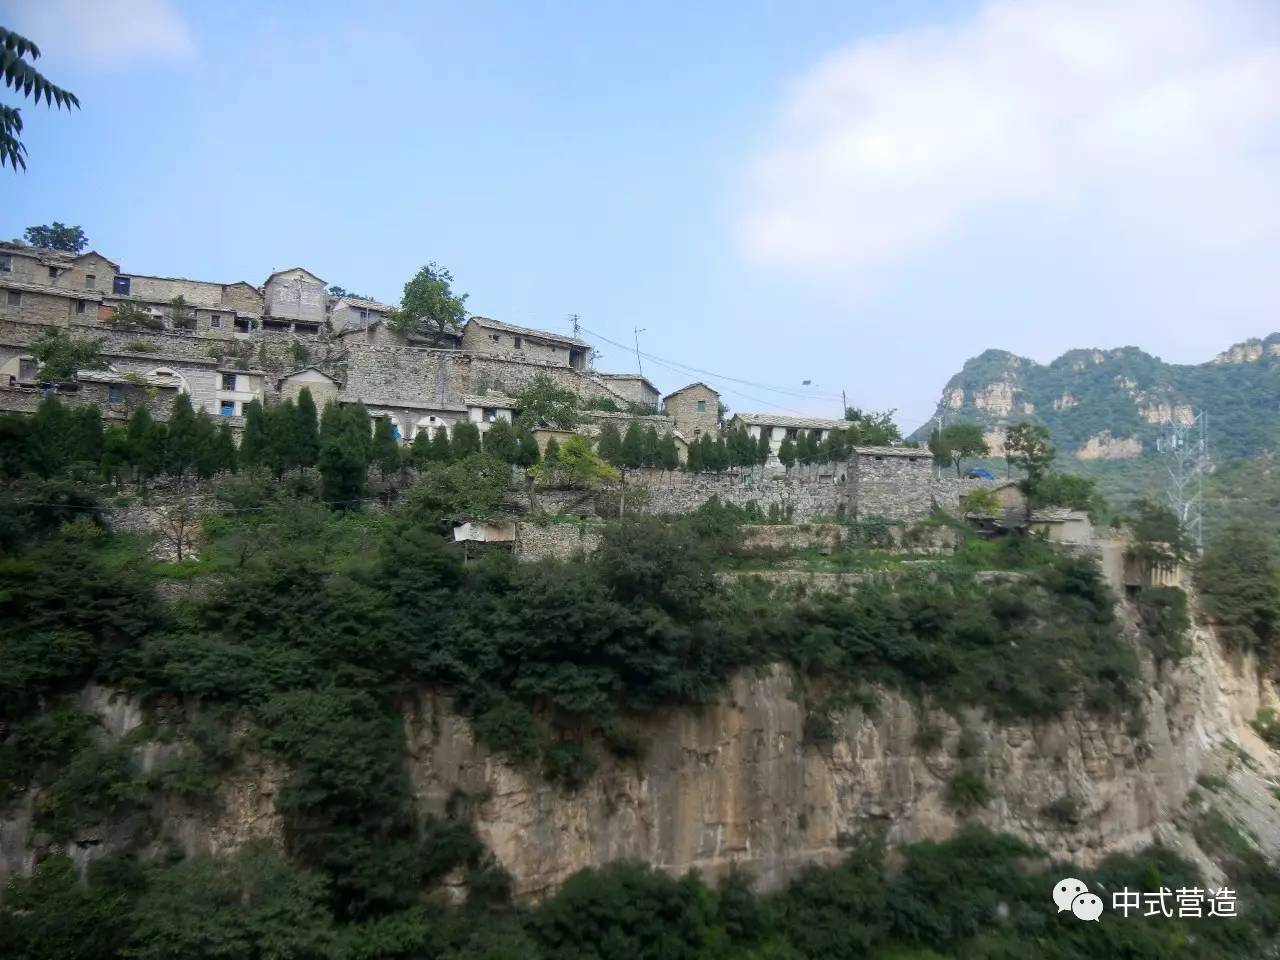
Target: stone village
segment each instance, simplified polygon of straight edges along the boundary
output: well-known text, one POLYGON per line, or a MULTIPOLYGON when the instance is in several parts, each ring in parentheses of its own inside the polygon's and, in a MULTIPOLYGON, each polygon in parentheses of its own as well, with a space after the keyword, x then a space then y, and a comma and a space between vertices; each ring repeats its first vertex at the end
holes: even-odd
MULTIPOLYGON (((723 424, 719 393, 704 382, 693 382, 664 396, 642 374, 598 372, 589 341, 472 315, 459 330, 407 339, 386 322, 394 306, 330 292, 327 282, 301 266, 273 272, 258 286, 243 280, 227 283, 126 273, 118 263, 94 251, 77 254, 0 242, 0 411, 31 413, 51 390, 67 403, 97 405, 105 421, 125 421, 137 406, 146 404, 157 419, 165 419, 178 392, 239 433, 246 403, 281 403, 307 388, 317 405, 362 403, 372 418, 386 418, 402 444, 424 432, 472 421, 482 433, 494 420, 511 420, 517 409, 515 397, 539 376, 573 392, 587 408, 576 431, 593 437, 611 419, 622 432, 633 422, 673 437, 682 463, 691 441, 741 426, 754 441, 769 437, 770 453, 764 466, 716 473, 640 470, 627 481, 648 491, 647 510, 656 513, 687 513, 709 499, 783 514, 795 524, 836 517, 918 521, 941 509, 955 512, 965 491, 990 482, 939 475, 927 450, 910 446, 854 447, 845 461, 786 470, 776 456, 784 440, 811 433, 819 441, 846 421, 761 412, 735 414, 723 424), (31 345, 52 329, 99 342, 103 368, 80 370, 71 382, 39 382, 31 345), (112 321, 121 307, 146 320, 145 326, 121 329, 112 321)), ((1052 539, 1085 544, 1093 535, 1086 516, 1076 510, 1038 514, 1035 526, 1052 539)), ((996 491, 1011 511, 1019 494, 1007 483, 996 491)), ((541 446, 559 430, 535 431, 541 446)))

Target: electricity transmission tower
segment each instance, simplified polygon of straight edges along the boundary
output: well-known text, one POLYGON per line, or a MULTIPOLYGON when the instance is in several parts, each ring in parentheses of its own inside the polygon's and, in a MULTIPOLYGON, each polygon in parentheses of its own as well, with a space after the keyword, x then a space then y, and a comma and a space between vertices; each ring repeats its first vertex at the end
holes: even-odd
POLYGON ((1168 474, 1167 495, 1169 504, 1198 550, 1203 547, 1203 528, 1204 478, 1210 466, 1208 447, 1208 412, 1202 409, 1189 422, 1183 423, 1171 419, 1168 434, 1157 439, 1157 450, 1164 458, 1168 474))

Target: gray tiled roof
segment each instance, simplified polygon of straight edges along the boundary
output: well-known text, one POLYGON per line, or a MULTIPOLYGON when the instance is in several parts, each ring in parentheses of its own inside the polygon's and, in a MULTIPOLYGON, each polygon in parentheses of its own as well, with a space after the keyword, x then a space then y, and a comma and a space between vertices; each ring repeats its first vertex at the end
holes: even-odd
POLYGON ((771 426, 801 429, 819 429, 823 430, 844 429, 849 426, 849 421, 826 418, 767 413, 736 413, 732 419, 737 419, 748 425, 771 426))

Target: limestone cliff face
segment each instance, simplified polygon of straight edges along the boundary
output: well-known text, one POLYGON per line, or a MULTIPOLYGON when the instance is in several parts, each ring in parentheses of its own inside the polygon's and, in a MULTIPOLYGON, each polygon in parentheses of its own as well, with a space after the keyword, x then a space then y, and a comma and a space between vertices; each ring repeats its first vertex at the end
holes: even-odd
POLYGON ((857 709, 835 716, 835 741, 825 749, 803 743, 803 713, 789 672, 781 667, 737 676, 722 704, 676 711, 636 725, 647 751, 639 762, 607 762, 587 786, 571 795, 512 768, 474 745, 468 727, 442 699, 424 698, 409 718, 413 778, 423 812, 439 812, 456 788, 477 798, 475 828, 527 897, 544 894, 582 867, 622 858, 642 860, 679 873, 694 867, 715 878, 736 866, 746 869, 764 888, 776 886, 807 864, 838 861, 846 840, 866 826, 883 827, 892 842, 948 837, 961 822, 943 801, 946 779, 963 763, 978 765, 995 791, 995 800, 972 818, 1087 865, 1116 850, 1140 847, 1158 837, 1195 856, 1194 842, 1180 831, 1179 818, 1187 792, 1222 744, 1235 740, 1274 772, 1277 758, 1247 725, 1259 706, 1275 699, 1249 660, 1225 660, 1208 634, 1200 633, 1192 657, 1152 683, 1141 732, 1081 712, 1049 723, 1000 725, 977 715, 957 717, 925 710, 895 694, 885 694, 872 714, 857 709), (1065 796, 1078 802, 1077 823, 1064 825, 1045 816, 1043 807, 1065 796), (940 746, 921 750, 918 736, 925 722, 943 729, 940 746), (960 760, 959 741, 964 730, 983 745, 978 757, 960 760))
POLYGON ((1110 431, 1104 431, 1089 438, 1086 443, 1075 452, 1074 456, 1079 460, 1118 459, 1128 459, 1140 456, 1143 448, 1141 440, 1136 437, 1116 437, 1111 435, 1110 431))
MULTIPOLYGON (((720 703, 630 721, 645 750, 638 760, 605 759, 588 784, 572 794, 511 765, 476 744, 468 723, 444 696, 424 691, 405 711, 408 764, 419 816, 440 815, 458 791, 470 798, 474 829, 514 878, 519 895, 542 897, 578 869, 620 859, 639 859, 678 873, 696 867, 714 879, 737 865, 753 874, 762 888, 776 887, 805 865, 839 860, 847 840, 866 826, 883 828, 892 842, 947 837, 961 822, 943 801, 947 778, 963 763, 982 771, 995 796, 973 819, 1033 841, 1055 854, 1088 864, 1115 850, 1132 849, 1159 838, 1191 857, 1203 859, 1180 823, 1185 799, 1198 774, 1220 763, 1228 743, 1254 759, 1236 777, 1280 774, 1278 759, 1247 725, 1260 706, 1276 706, 1275 693, 1248 658, 1225 658, 1208 632, 1199 631, 1190 657, 1173 670, 1148 667, 1149 692, 1139 725, 1077 713, 1046 723, 998 724, 976 714, 954 717, 885 692, 873 713, 855 708, 833 716, 834 740, 823 748, 803 742, 805 709, 789 671, 779 666, 736 676, 720 703), (1069 796, 1079 811, 1070 824, 1047 817, 1042 808, 1069 796), (927 724, 943 731, 938 745, 922 749, 921 728, 927 724), (961 759, 961 735, 977 751, 961 759)), ((222 784, 218 813, 205 815, 174 803, 154 812, 156 851, 171 841, 186 851, 227 852, 255 838, 281 842, 282 828, 274 802, 286 771, 250 757, 239 772, 222 784)), ((49 844, 31 831, 30 798, 0 823, 0 873, 27 873, 49 844)), ((68 848, 80 863, 125 844, 130 832, 116 828, 84 832, 68 848)), ((137 706, 99 690, 91 695, 118 735, 137 723, 137 706)), ((1263 812, 1252 830, 1280 846, 1280 825, 1263 812)))

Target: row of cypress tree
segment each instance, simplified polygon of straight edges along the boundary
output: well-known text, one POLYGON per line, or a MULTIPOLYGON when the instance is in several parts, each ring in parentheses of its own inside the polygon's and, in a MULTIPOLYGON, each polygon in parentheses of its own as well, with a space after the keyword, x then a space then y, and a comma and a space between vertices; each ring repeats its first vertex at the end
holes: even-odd
POLYGON ((659 438, 655 427, 642 428, 638 422, 632 421, 623 436, 612 422, 608 422, 602 427, 598 438, 597 453, 600 458, 614 467, 658 467, 668 470, 675 470, 679 464, 678 452, 674 437, 669 433, 659 438))

